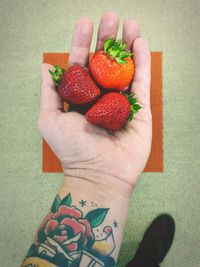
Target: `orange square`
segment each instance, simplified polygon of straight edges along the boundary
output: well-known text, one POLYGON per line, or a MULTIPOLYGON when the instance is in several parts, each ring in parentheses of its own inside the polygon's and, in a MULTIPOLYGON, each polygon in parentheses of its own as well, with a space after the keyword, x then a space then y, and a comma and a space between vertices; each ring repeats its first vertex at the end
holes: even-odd
MULTIPOLYGON (((150 156, 147 164, 144 171, 147 172, 163 172, 163 142, 162 103, 162 52, 151 52, 151 60, 152 64, 151 69, 151 105, 153 121, 153 133, 152 146, 150 156)), ((43 147, 42 154, 43 152, 42 163, 42 172, 62 172, 62 168, 60 163, 58 159, 52 151, 46 142, 43 139, 43 147)), ((48 63, 54 65, 58 65, 63 68, 67 67, 68 58, 70 53, 44 53, 43 58, 43 63, 48 63)), ((67 108, 67 105, 64 106, 67 108)))

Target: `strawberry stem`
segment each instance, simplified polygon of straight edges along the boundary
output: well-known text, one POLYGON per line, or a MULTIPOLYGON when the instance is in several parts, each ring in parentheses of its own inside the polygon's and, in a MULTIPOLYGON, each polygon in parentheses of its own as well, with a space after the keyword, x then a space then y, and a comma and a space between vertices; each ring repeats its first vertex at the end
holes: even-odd
POLYGON ((55 67, 55 71, 53 71, 49 69, 49 72, 52 77, 54 81, 55 85, 58 85, 64 72, 64 68, 63 70, 60 66, 56 65, 53 67, 55 67))
POLYGON ((133 55, 134 54, 129 51, 125 51, 127 45, 125 44, 127 43, 122 43, 122 40, 120 39, 117 40, 113 38, 109 38, 105 41, 104 46, 104 52, 111 58, 115 60, 120 64, 127 64, 127 61, 125 59, 133 55))
POLYGON ((134 98, 134 93, 131 93, 128 97, 128 98, 130 105, 131 112, 129 117, 128 120, 129 121, 131 121, 134 117, 137 112, 142 108, 138 103, 137 101, 139 100, 136 98, 134 98))

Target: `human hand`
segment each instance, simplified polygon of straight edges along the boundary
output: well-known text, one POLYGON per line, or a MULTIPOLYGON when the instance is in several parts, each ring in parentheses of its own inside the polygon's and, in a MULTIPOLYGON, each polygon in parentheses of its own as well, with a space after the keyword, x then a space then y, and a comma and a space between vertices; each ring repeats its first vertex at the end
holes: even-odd
MULTIPOLYGON (((49 73, 49 69, 54 70, 54 67, 48 64, 42 64, 41 98, 40 113, 38 123, 39 130, 41 135, 46 141, 62 163, 63 171, 66 176, 75 177, 118 188, 123 189, 127 192, 131 193, 136 183, 137 179, 142 172, 147 162, 150 153, 152 134, 152 122, 150 106, 150 53, 146 41, 140 37, 140 28, 136 21, 128 20, 123 24, 123 42, 127 42, 127 48, 133 51, 134 55, 135 73, 131 88, 142 107, 127 128, 119 132, 110 133, 103 129, 95 126, 88 123, 83 115, 75 112, 63 112, 62 107, 62 101, 57 92, 53 81, 49 73)), ((87 67, 88 63, 89 50, 92 38, 93 30, 92 22, 85 17, 78 20, 73 37, 69 60, 69 66, 76 64, 87 67)), ((113 13, 108 13, 102 16, 99 28, 97 42, 97 50, 102 49, 104 41, 108 37, 116 37, 119 24, 119 19, 117 15, 113 13)))

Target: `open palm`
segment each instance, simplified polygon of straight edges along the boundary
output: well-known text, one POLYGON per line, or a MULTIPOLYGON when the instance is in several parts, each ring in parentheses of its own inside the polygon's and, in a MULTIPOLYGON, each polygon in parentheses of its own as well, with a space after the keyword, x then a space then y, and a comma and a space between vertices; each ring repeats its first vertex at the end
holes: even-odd
MULTIPOLYGON (((131 192, 139 176, 143 170, 147 162, 150 153, 152 133, 152 123, 150 105, 150 53, 145 40, 140 37, 140 29, 138 23, 132 20, 127 20, 123 26, 123 42, 127 42, 127 48, 132 49, 136 71, 131 87, 131 91, 134 92, 142 108, 135 117, 126 129, 112 134, 101 128, 92 125, 87 122, 84 116, 76 112, 70 112, 66 113, 62 111, 62 101, 58 95, 52 79, 47 69, 55 69, 50 64, 42 64, 42 77, 40 114, 38 122, 40 133, 60 160, 64 171, 65 175, 72 176, 105 184, 124 186, 131 192)), ((77 22, 73 38, 69 61, 69 65, 79 64, 87 68, 88 62, 89 50, 93 32, 92 23, 89 19, 84 17, 77 22)), ((107 13, 102 16, 99 28, 97 42, 97 50, 102 49, 104 41, 108 37, 116 37, 119 24, 119 20, 117 15, 113 13, 107 13)))

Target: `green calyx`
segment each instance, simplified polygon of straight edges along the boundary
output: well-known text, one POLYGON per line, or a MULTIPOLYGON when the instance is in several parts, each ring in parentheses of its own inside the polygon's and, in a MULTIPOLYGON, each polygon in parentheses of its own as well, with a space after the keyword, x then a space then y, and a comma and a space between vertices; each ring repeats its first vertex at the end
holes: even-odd
POLYGON ((127 64, 127 61, 124 59, 133 55, 134 54, 128 51, 125 51, 126 45, 127 47, 126 43, 122 43, 122 40, 120 39, 117 40, 113 38, 109 38, 105 41, 104 46, 104 51, 110 58, 114 59, 120 64, 127 64))
POLYGON ((51 71, 49 68, 49 72, 52 77, 54 81, 55 85, 58 85, 64 72, 64 68, 63 70, 60 66, 56 65, 57 66, 53 66, 55 67, 55 71, 51 71))
POLYGON ((137 101, 139 100, 136 98, 134 98, 134 94, 132 93, 126 97, 128 98, 130 104, 131 110, 131 112, 129 116, 128 121, 132 121, 132 120, 137 112, 142 108, 138 103, 137 101))

